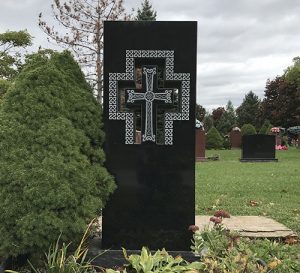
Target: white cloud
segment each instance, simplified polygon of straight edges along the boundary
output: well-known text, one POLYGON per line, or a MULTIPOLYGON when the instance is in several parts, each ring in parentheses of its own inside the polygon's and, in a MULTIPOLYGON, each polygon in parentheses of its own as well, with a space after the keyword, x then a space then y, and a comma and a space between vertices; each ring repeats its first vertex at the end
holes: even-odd
MULTIPOLYGON (((170 21, 181 20, 198 20, 197 95, 198 102, 209 108, 213 106, 224 105, 230 98, 236 107, 241 103, 245 93, 252 90, 262 98, 266 80, 282 74, 284 69, 292 63, 292 58, 300 55, 300 34, 299 30, 300 20, 300 2, 293 0, 244 0, 240 1, 220 0, 151 0, 153 7, 157 12, 157 19, 170 21)), ((27 29, 35 38, 35 49, 41 44, 45 47, 48 46, 46 36, 37 26, 37 16, 41 11, 50 18, 52 0, 0 0, 0 31, 10 30, 27 29)), ((142 1, 130 0, 124 0, 128 12, 133 8, 137 9, 142 1)))

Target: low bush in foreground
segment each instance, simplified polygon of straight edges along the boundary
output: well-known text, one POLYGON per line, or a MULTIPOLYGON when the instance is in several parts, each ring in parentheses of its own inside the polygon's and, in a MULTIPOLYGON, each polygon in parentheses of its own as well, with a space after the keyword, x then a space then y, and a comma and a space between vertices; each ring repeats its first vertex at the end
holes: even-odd
MULTIPOLYGON (((60 239, 50 248, 43 266, 36 268, 30 263, 31 268, 34 273, 94 273, 98 272, 115 273, 163 273, 167 272, 180 273, 286 273, 293 273, 300 272, 300 257, 297 251, 298 246, 291 245, 300 243, 296 239, 290 238, 285 243, 263 239, 251 240, 247 238, 243 238, 237 233, 226 230, 222 225, 222 219, 231 217, 226 211, 220 210, 215 213, 211 220, 211 225, 201 233, 196 225, 189 228, 193 233, 193 239, 191 248, 199 260, 195 262, 189 263, 179 256, 173 257, 164 249, 151 253, 147 248, 143 247, 140 255, 136 254, 128 255, 124 248, 123 251, 126 264, 119 268, 111 269, 93 265, 93 259, 87 259, 88 248, 84 247, 88 232, 85 233, 81 242, 74 252, 69 251, 69 244, 60 244, 60 239)), ((11 273, 18 273, 16 272, 7 270, 11 273)))
POLYGON ((106 269, 106 273, 150 273, 171 272, 178 273, 182 272, 191 273, 264 273, 293 273, 300 272, 300 264, 299 257, 296 250, 292 246, 274 241, 266 240, 252 240, 245 238, 241 238, 238 233, 234 233, 223 229, 221 225, 216 224, 215 228, 209 229, 202 232, 196 231, 193 236, 193 242, 192 249, 199 258, 198 262, 189 263, 178 256, 174 258, 168 254, 165 250, 159 251, 152 255, 147 249, 143 248, 141 255, 133 255, 127 256, 126 252, 124 253, 127 263, 124 267, 117 270, 110 269, 106 269))
POLYGON ((124 256, 128 264, 122 268, 118 270, 108 269, 105 271, 108 273, 117 273, 124 272, 122 273, 137 272, 157 273, 172 272, 197 272, 201 271, 204 267, 203 263, 197 262, 189 263, 179 256, 175 257, 175 258, 168 254, 168 253, 164 248, 162 251, 158 250, 153 255, 147 248, 143 247, 140 255, 135 254, 128 256, 125 250, 123 248, 124 256))
POLYGON ((200 257, 200 259, 204 265, 204 270, 199 272, 208 273, 212 272, 217 273, 229 272, 232 273, 247 273, 266 272, 279 273, 300 272, 300 261, 296 249, 289 245, 266 239, 261 239, 251 240, 247 238, 241 238, 238 233, 230 232, 221 228, 216 228, 218 229, 206 230, 203 232, 195 232, 193 249, 200 257))

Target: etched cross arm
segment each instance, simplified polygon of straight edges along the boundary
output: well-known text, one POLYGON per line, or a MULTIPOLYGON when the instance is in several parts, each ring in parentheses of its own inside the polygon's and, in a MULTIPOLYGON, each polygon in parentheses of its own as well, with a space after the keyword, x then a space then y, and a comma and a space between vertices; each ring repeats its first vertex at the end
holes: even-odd
POLYGON ((164 92, 162 93, 154 93, 154 99, 157 100, 164 101, 166 103, 171 103, 172 101, 172 94, 173 90, 164 90, 164 92))
POLYGON ((133 90, 127 90, 128 96, 127 102, 129 103, 133 103, 136 102, 134 101, 145 100, 145 93, 138 93, 133 90))

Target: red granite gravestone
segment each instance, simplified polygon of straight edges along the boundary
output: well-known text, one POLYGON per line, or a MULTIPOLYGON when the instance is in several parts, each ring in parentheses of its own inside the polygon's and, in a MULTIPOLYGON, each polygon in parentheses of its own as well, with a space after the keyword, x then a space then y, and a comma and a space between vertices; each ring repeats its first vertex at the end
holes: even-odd
POLYGON ((195 141, 196 141, 195 145, 195 149, 196 161, 204 161, 205 159, 205 131, 201 129, 196 129, 195 136, 195 141))
POLYGON ((240 131, 238 130, 232 130, 230 133, 230 138, 231 148, 241 148, 242 140, 242 136, 240 131))

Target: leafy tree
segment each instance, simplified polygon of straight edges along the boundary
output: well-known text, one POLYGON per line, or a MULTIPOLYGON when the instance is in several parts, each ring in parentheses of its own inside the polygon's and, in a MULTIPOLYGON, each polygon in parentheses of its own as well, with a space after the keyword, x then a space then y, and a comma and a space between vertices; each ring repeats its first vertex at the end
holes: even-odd
POLYGON ((50 39, 72 51, 80 64, 86 75, 86 79, 91 83, 95 90, 97 95, 97 99, 101 104, 103 93, 103 25, 105 20, 127 20, 131 17, 126 14, 123 5, 123 0, 69 0, 63 3, 59 0, 53 0, 54 3, 51 5, 54 18, 59 24, 59 31, 53 26, 48 25, 43 19, 42 12, 39 16, 39 27, 47 34, 50 39), (64 28, 64 33, 62 30, 64 28))
POLYGON ((0 112, 0 155, 0 198, 1 202, 0 211, 0 253, 1 257, 16 256, 22 254, 43 253, 61 232, 63 241, 77 241, 86 227, 86 223, 98 215, 100 210, 115 187, 112 177, 103 166, 105 158, 102 148, 104 137, 102 130, 101 110, 79 67, 69 52, 57 53, 41 53, 28 56, 27 63, 4 98, 0 112))
POLYGON ((206 148, 209 149, 219 149, 223 148, 223 139, 222 137, 216 128, 213 126, 208 132, 206 138, 206 148))
POLYGON ((236 124, 237 123, 235 111, 233 105, 231 101, 229 100, 227 103, 225 111, 222 115, 216 127, 221 134, 224 135, 228 134, 231 130, 236 124))
POLYGON ((11 79, 16 76, 21 65, 20 54, 20 49, 31 45, 32 38, 26 30, 20 31, 7 31, 3 33, 0 33, 0 79, 11 79))
POLYGON ((203 121, 206 113, 206 109, 201 105, 200 104, 196 104, 196 119, 200 121, 203 121))
POLYGON ((22 65, 21 58, 21 49, 25 48, 31 44, 32 37, 28 33, 28 32, 24 30, 22 31, 7 31, 3 33, 0 33, 0 102, 11 84, 12 79, 16 76, 22 65))
POLYGON ((214 123, 213 124, 213 119, 211 115, 210 114, 206 114, 203 120, 203 123, 205 131, 208 132, 210 130, 214 123))
POLYGON ((298 124, 300 124, 300 57, 295 57, 293 60, 294 64, 290 67, 289 66, 287 70, 285 73, 285 77, 288 83, 295 84, 297 85, 297 89, 295 95, 295 100, 297 104, 294 115, 298 124))
POLYGON ((248 123, 252 124, 256 127, 259 127, 258 120, 258 116, 260 108, 260 101, 257 95, 256 95, 251 91, 245 95, 245 96, 242 103, 237 109, 236 111, 237 115, 237 119, 239 126, 241 126, 248 123))
POLYGON ((266 134, 270 133, 270 128, 274 127, 273 126, 270 122, 269 120, 265 120, 265 121, 259 131, 259 134, 266 134))
POLYGON ((268 119, 273 124, 276 126, 289 127, 296 125, 300 122, 300 93, 296 82, 286 80, 285 76, 278 76, 273 80, 268 80, 266 86, 265 93, 265 97, 262 103, 262 115, 264 119, 268 119))
POLYGON ((244 124, 241 128, 241 134, 244 135, 251 135, 256 134, 256 130, 254 126, 251 124, 244 124))
POLYGON ((144 0, 141 5, 141 8, 138 8, 137 13, 137 15, 135 19, 138 21, 156 21, 156 16, 157 14, 152 7, 151 3, 147 0, 144 0))
POLYGON ((300 85, 300 57, 295 57, 293 60, 294 64, 292 66, 288 67, 286 71, 285 72, 285 76, 287 81, 292 83, 296 83, 299 89, 300 85))
POLYGON ((222 116, 225 112, 226 111, 224 107, 219 107, 215 109, 213 109, 212 113, 213 123, 214 121, 214 126, 216 126, 217 127, 220 120, 222 116))

